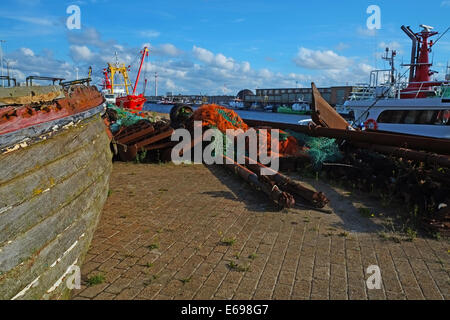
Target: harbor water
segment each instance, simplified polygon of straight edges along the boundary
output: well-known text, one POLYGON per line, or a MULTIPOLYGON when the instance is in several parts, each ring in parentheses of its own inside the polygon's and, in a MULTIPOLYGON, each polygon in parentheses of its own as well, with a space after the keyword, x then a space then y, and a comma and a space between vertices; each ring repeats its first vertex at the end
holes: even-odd
MULTIPOLYGON (((304 115, 289 114, 258 111, 247 110, 233 109, 241 118, 246 119, 256 120, 277 122, 284 123, 297 124, 301 120, 310 119, 310 116, 304 115)), ((169 113, 173 105, 165 105, 159 104, 145 103, 143 110, 152 111, 160 113, 169 113)), ((194 110, 199 107, 193 107, 194 110)))

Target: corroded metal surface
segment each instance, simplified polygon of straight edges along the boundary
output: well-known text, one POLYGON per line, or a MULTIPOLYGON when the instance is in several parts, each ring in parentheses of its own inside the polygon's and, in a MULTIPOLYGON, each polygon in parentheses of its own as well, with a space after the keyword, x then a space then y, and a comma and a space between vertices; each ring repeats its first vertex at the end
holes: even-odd
MULTIPOLYGON (((29 104, 18 106, 5 106, 0 109, 0 134, 3 134, 46 122, 67 117, 90 109, 103 103, 104 99, 96 87, 76 86, 65 90, 65 98, 50 101, 39 105, 29 104)), ((56 91, 50 95, 52 96, 56 95, 56 91)))
POLYGON ((283 208, 292 208, 295 204, 295 200, 293 196, 289 193, 281 190, 275 183, 266 176, 259 176, 254 172, 250 170, 244 166, 236 162, 232 159, 224 155, 224 165, 229 169, 242 178, 247 182, 256 188, 264 192, 273 201, 283 208))
POLYGON ((260 173, 263 168, 268 171, 271 171, 272 175, 268 175, 266 177, 275 183, 282 189, 290 193, 297 195, 308 202, 316 207, 323 208, 329 201, 323 192, 318 192, 302 185, 298 182, 293 180, 277 171, 274 170, 258 162, 252 163, 249 158, 246 157, 247 162, 246 166, 248 167, 259 176, 261 177, 261 173, 260 173))
POLYGON ((35 125, 0 135, 0 153, 7 151, 10 151, 19 147, 19 145, 23 147, 42 139, 47 139, 57 132, 62 128, 73 125, 96 114, 104 112, 104 106, 100 104, 100 106, 72 115, 62 118, 60 118, 35 125))
POLYGON ((119 156, 122 161, 129 161, 135 159, 138 152, 145 150, 166 149, 171 147, 175 144, 168 139, 172 134, 174 130, 169 124, 163 121, 159 121, 154 123, 144 120, 142 120, 130 126, 121 128, 113 137, 113 144, 117 145, 119 156))
POLYGON ((313 111, 311 117, 314 123, 319 126, 340 129, 347 129, 350 125, 342 116, 337 113, 335 109, 330 106, 326 100, 322 98, 314 83, 311 83, 312 91, 312 107, 313 111))
POLYGON ((450 139, 445 139, 425 137, 392 133, 373 131, 366 131, 346 130, 330 128, 316 127, 312 127, 301 125, 273 122, 247 119, 243 119, 249 126, 268 126, 281 129, 288 129, 313 136, 320 136, 345 140, 353 142, 360 142, 383 145, 386 145, 417 150, 429 151, 441 154, 450 154, 450 139))

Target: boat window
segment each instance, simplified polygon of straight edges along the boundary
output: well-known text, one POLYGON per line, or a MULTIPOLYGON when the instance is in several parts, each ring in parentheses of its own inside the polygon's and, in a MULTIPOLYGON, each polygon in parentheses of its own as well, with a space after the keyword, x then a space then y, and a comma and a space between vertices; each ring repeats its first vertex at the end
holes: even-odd
POLYGON ((377 122, 382 123, 402 123, 402 121, 405 111, 401 110, 385 110, 387 111, 383 111, 379 116, 377 120, 377 122))
POLYGON ((386 110, 381 113, 378 118, 376 122, 383 123, 394 123, 415 124, 419 124, 450 125, 450 110, 406 110, 408 111, 400 110, 386 110))
POLYGON ((408 124, 412 124, 416 123, 416 119, 420 112, 420 110, 408 110, 404 118, 403 123, 408 124))
POLYGON ((437 111, 435 110, 423 110, 419 116, 417 120, 417 123, 420 124, 433 124, 433 120, 435 117, 437 111))

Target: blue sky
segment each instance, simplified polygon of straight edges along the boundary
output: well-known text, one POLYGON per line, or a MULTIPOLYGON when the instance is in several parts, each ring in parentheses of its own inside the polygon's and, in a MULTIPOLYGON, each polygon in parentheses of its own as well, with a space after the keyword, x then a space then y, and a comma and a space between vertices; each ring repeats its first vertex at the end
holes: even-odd
MULTIPOLYGON (((145 66, 145 75, 151 80, 147 90, 153 92, 153 71, 159 74, 159 92, 225 94, 236 94, 240 89, 247 88, 309 86, 312 80, 320 86, 353 84, 368 81, 368 72, 375 67, 386 67, 385 63, 379 58, 386 45, 398 51, 398 64, 409 61, 410 41, 399 28, 402 24, 411 26, 414 31, 419 31, 419 24, 427 24, 442 32, 450 26, 450 0, 427 0, 427 8, 423 10, 423 1, 352 1, 230 1, 222 0, 148 1, 82 0, 78 1, 14 0, 3 4, 0 13, 0 39, 5 40, 4 53, 14 75, 21 80, 26 76, 32 74, 61 76, 68 79, 75 79, 75 67, 79 68, 80 77, 86 73, 89 65, 93 66, 96 83, 100 83, 101 71, 118 51, 119 59, 131 65, 134 71, 137 67, 137 54, 144 44, 149 44, 151 49, 149 60, 145 66), (81 30, 68 30, 65 23, 68 16, 65 9, 72 4, 79 5, 81 12, 81 30), (381 29, 375 31, 367 29, 366 20, 371 15, 365 12, 369 5, 379 5, 381 14, 381 29)), ((450 31, 439 42, 433 50, 434 69, 443 73, 450 54, 450 31)))

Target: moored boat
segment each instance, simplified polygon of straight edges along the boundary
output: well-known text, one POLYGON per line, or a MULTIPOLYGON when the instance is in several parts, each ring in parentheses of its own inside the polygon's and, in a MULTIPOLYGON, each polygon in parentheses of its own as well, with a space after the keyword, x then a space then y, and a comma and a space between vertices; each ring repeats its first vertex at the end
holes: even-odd
POLYGON ((0 299, 50 299, 67 298, 71 293, 66 281, 82 263, 90 243, 109 189, 108 185, 112 165, 110 143, 101 114, 104 110, 104 99, 95 87, 77 85, 64 88, 57 86, 38 86, 4 88, 0 89, 0 299))
POLYGON ((277 112, 280 113, 298 114, 301 115, 310 115, 311 111, 310 106, 306 103, 302 101, 298 103, 295 103, 291 106, 284 106, 284 105, 277 108, 277 112))
POLYGON ((407 82, 401 81, 399 76, 397 76, 394 64, 395 50, 388 56, 389 51, 387 47, 384 59, 389 61, 391 68, 387 70, 375 70, 371 72, 369 85, 357 87, 351 94, 349 100, 343 104, 353 112, 354 117, 353 126, 362 126, 367 129, 378 130, 440 138, 450 139, 450 82, 448 77, 443 81, 432 80, 430 76, 436 73, 429 68, 433 65, 429 61, 429 54, 433 45, 438 42, 429 41, 429 38, 437 34, 431 26, 421 25, 422 31, 415 33, 408 27, 402 26, 402 30, 412 39, 411 63, 403 65, 410 67, 409 78, 407 82), (378 82, 380 77, 387 74, 388 81, 383 83, 378 82))

